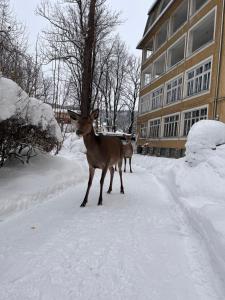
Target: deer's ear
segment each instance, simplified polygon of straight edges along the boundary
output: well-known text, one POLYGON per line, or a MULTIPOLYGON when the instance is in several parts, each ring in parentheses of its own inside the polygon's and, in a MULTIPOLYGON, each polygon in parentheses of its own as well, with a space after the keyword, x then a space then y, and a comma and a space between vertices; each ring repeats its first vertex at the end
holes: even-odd
POLYGON ((99 114, 99 109, 94 109, 96 110, 92 111, 91 116, 92 119, 94 120, 98 118, 99 114))
POLYGON ((69 113, 70 118, 77 121, 80 117, 80 115, 70 110, 68 110, 68 115, 69 113))

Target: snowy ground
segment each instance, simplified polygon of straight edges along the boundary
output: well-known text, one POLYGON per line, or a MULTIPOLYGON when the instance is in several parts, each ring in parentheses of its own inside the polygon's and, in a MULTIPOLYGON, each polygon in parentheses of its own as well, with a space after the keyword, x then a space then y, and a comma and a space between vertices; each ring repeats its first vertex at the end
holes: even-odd
MULTIPOLYGON (((82 210, 79 206, 84 196, 87 180, 87 167, 80 142, 69 139, 64 150, 59 157, 36 159, 27 167, 9 165, 0 171, 0 267, 0 300, 37 300, 85 299, 104 300, 116 299, 165 300, 210 300, 225 299, 225 195, 225 147, 221 146, 216 151, 212 151, 207 160, 194 167, 186 163, 185 159, 177 160, 147 157, 134 155, 134 174, 124 174, 125 196, 119 193, 119 177, 116 173, 112 195, 104 194, 103 207, 97 207, 100 173, 97 172, 90 195, 88 206, 82 210), (71 151, 68 155, 68 147, 71 151)), ((107 177, 104 190, 108 188, 109 178, 107 177)))

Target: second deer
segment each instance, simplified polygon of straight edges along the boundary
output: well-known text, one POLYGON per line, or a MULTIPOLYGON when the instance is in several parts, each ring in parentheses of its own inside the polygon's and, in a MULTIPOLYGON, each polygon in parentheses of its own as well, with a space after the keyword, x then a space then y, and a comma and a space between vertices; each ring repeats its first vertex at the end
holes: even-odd
POLYGON ((124 162, 124 172, 126 172, 126 165, 127 159, 129 159, 130 173, 134 172, 132 171, 131 162, 133 154, 133 147, 131 141, 131 136, 125 136, 126 142, 127 143, 123 145, 124 162))

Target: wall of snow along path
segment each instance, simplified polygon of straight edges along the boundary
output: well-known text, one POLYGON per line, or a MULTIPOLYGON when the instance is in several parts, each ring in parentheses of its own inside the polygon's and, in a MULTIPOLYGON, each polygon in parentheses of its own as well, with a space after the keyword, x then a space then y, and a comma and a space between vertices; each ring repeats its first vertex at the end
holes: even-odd
POLYGON ((14 117, 24 119, 25 123, 30 125, 37 126, 43 131, 47 130, 50 136, 56 138, 60 143, 62 140, 61 131, 57 122, 54 116, 54 113, 50 105, 46 104, 41 101, 34 98, 30 98, 16 83, 9 79, 3 78, 5 77, 0 77, 0 122, 8 119, 14 117))
POLYGON ((12 214, 26 209, 34 205, 53 199, 61 193, 68 189, 74 187, 81 182, 87 181, 88 173, 86 161, 77 157, 64 154, 65 155, 52 156, 49 154, 38 153, 40 154, 31 160, 29 164, 23 165, 19 161, 14 161, 6 163, 5 167, 0 169, 0 219, 3 219, 12 214))
MULTIPOLYGON (((148 169, 167 190, 174 200, 174 205, 180 209, 186 217, 187 222, 192 226, 197 238, 199 238, 203 246, 207 250, 211 263, 216 275, 220 278, 221 286, 217 290, 223 289, 225 294, 225 217, 225 144, 225 124, 217 121, 209 121, 200 121, 193 126, 187 140, 187 150, 186 157, 179 160, 136 155, 134 160, 137 165, 143 168, 148 169)), ((148 188, 150 193, 151 187, 148 188)))

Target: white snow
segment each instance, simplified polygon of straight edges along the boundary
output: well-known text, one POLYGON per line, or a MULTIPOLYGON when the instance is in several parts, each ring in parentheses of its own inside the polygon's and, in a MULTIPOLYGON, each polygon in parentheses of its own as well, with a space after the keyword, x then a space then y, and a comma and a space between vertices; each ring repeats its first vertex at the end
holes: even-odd
MULTIPOLYGON (((84 196, 88 178, 88 169, 84 154, 85 150, 82 140, 73 135, 68 135, 59 157, 39 156, 28 167, 11 165, 0 169, 0 215, 0 280, 1 284, 0 299, 9 300, 27 299, 60 300, 88 299, 105 300, 117 299, 126 300, 191 300, 224 300, 225 294, 225 145, 218 146, 215 140, 216 150, 207 149, 207 159, 202 159, 201 155, 206 158, 204 150, 199 152, 198 164, 190 164, 185 158, 178 160, 135 155, 133 159, 134 174, 124 173, 125 196, 119 193, 119 175, 115 175, 112 195, 104 194, 102 207, 97 206, 99 187, 100 172, 96 172, 87 207, 83 210, 79 206, 84 196)), ((104 191, 108 189, 109 177, 105 181, 104 191)))
POLYGON ((225 124, 221 122, 212 120, 203 120, 194 124, 189 132, 187 141, 186 146, 186 158, 189 163, 196 164, 202 161, 207 160, 207 157, 210 156, 211 150, 215 150, 217 146, 225 144, 225 124))
POLYGON ((47 130, 50 136, 54 137, 60 142, 62 141, 62 137, 60 129, 58 124, 54 116, 54 113, 50 105, 46 104, 41 101, 34 98, 30 98, 16 83, 9 79, 0 76, 0 122, 8 119, 12 117, 19 118, 23 119, 25 123, 32 125, 39 126, 43 130, 47 130))

